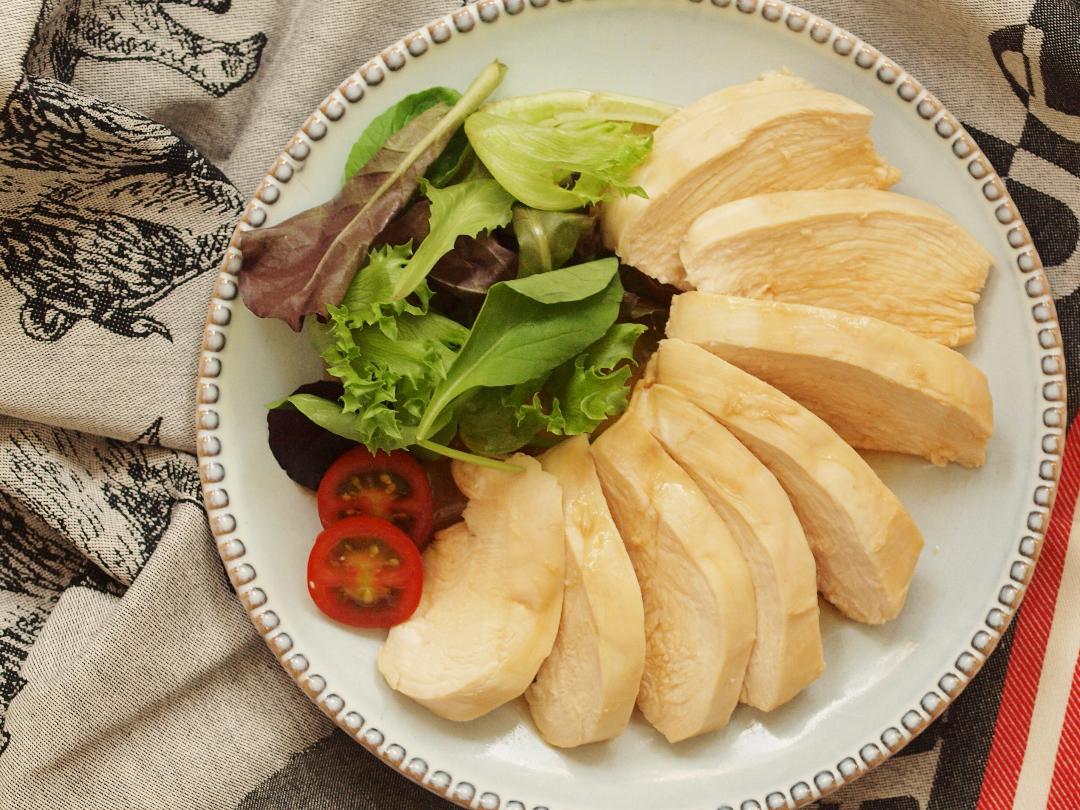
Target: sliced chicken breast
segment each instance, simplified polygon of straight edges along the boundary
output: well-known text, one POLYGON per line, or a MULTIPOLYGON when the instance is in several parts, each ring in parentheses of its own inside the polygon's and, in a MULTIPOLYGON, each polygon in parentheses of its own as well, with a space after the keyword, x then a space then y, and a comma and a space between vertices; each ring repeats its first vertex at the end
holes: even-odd
POLYGON ((621 733, 630 719, 640 686, 645 659, 645 637, 642 599, 634 570, 603 496, 590 451, 588 438, 582 434, 561 443, 541 456, 542 468, 556 478, 562 489, 566 545, 566 575, 561 620, 554 646, 525 695, 533 718, 543 738, 553 746, 568 747, 609 739, 621 733))
POLYGON ((970 467, 981 466, 993 428, 992 401, 985 375, 961 354, 879 319, 817 307, 690 292, 675 297, 667 327, 667 336, 694 343, 783 391, 822 418, 847 442, 859 448, 907 453, 921 456, 938 465, 954 461, 970 467))
POLYGON ((602 434, 592 448, 603 490, 636 572, 643 596, 646 646, 644 671, 637 703, 646 719, 672 743, 725 726, 737 703, 755 636, 755 598, 749 569, 728 530, 699 489, 648 432, 633 404, 617 423, 602 434))
POLYGON ((731 532, 749 566, 756 597, 756 636, 741 693, 741 702, 768 712, 794 697, 824 671, 817 596, 815 562, 801 526, 785 492, 771 472, 721 424, 674 389, 659 384, 639 393, 639 409, 654 437, 694 481, 731 532))
POLYGON ((984 248, 947 213, 930 203, 895 193, 872 189, 786 191, 741 199, 709 210, 694 221, 681 245, 680 255, 691 286, 702 291, 821 306, 876 317, 948 346, 967 344, 975 335, 974 310, 993 260, 984 248))
POLYGON ((671 339, 663 340, 646 373, 645 385, 657 382, 673 387, 724 425, 769 468, 786 491, 801 523, 817 563, 818 590, 851 619, 874 624, 894 618, 903 607, 923 540, 916 525, 895 495, 887 488, 865 461, 822 420, 775 388, 691 343, 671 339))
POLYGON ((689 288, 679 255, 679 244, 695 219, 709 209, 734 199, 773 191, 807 188, 889 188, 901 175, 876 152, 868 131, 873 113, 848 98, 818 89, 792 75, 772 74, 750 83, 724 88, 676 112, 656 130, 651 154, 631 178, 649 195, 617 198, 603 206, 602 219, 606 243, 628 264, 661 281, 689 288))
POLYGON ((439 533, 424 554, 424 589, 418 609, 408 621, 391 628, 378 657, 378 668, 391 688, 400 691, 446 719, 464 721, 480 716, 523 694, 553 647, 561 612, 565 561, 562 495, 558 482, 533 458, 519 453, 511 460, 525 469, 521 473, 506 472, 455 462, 453 468, 456 483, 469 500, 461 522, 439 533))

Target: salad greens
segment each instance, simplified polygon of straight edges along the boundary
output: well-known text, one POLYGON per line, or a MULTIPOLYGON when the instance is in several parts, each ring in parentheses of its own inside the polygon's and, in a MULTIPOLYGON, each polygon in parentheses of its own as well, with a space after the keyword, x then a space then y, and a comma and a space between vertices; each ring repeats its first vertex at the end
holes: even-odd
POLYGON ((329 373, 341 381, 344 391, 339 403, 309 395, 290 396, 270 407, 292 406, 331 432, 362 443, 371 451, 399 449, 416 443, 416 426, 434 389, 444 378, 457 350, 467 337, 468 329, 433 312, 420 315, 405 313, 395 318, 393 330, 385 330, 376 325, 351 330, 338 321, 317 330, 315 342, 322 347, 322 355, 329 373))
POLYGON ((506 454, 536 442, 539 433, 568 436, 592 432, 610 417, 620 414, 627 406, 629 395, 627 384, 635 344, 646 327, 638 324, 617 323, 596 343, 546 376, 513 386, 483 389, 465 403, 459 416, 459 434, 464 444, 473 452, 485 454, 506 454))
POLYGON ((627 383, 631 375, 630 364, 637 341, 647 328, 643 325, 632 323, 617 323, 612 325, 604 336, 586 351, 556 370, 545 389, 554 402, 560 405, 558 419, 549 418, 545 429, 552 433, 563 435, 573 435, 592 432, 610 416, 620 414, 627 407, 629 392, 627 383))
POLYGON ((330 201, 292 217, 276 227, 244 231, 241 244, 245 268, 239 277, 239 287, 247 307, 257 316, 279 318, 299 332, 305 315, 326 314, 327 306, 339 303, 374 239, 414 194, 420 177, 443 144, 441 140, 433 144, 430 151, 417 160, 389 187, 385 183, 415 145, 420 143, 446 113, 446 107, 438 106, 427 111, 390 139, 380 152, 330 201))
POLYGON ((631 124, 598 119, 573 120, 545 126, 480 110, 465 120, 465 131, 476 153, 495 179, 521 202, 541 210, 564 211, 578 208, 620 195, 644 195, 643 191, 629 181, 631 171, 647 157, 651 149, 651 135, 636 135, 631 124))
POLYGON ((416 446, 444 456, 507 469, 517 468, 491 457, 553 442, 559 436, 589 433, 626 409, 635 345, 647 327, 628 321, 620 267, 615 257, 584 261, 600 253, 596 210, 583 208, 621 194, 644 194, 629 178, 651 149, 650 131, 674 111, 667 105, 615 94, 565 91, 504 100, 477 109, 502 79, 505 67, 495 61, 462 93, 440 86, 409 95, 374 119, 355 142, 344 170, 345 184, 336 198, 274 227, 247 233, 241 289, 254 314, 282 318, 297 330, 307 314, 309 334, 338 388, 303 388, 269 407, 296 410, 317 426, 376 452, 416 446))
POLYGON ((603 336, 617 316, 622 293, 615 259, 606 259, 595 262, 514 281, 502 282, 492 287, 467 340, 448 371, 446 379, 434 392, 418 427, 419 439, 429 438, 438 419, 453 402, 472 389, 512 386, 538 378, 575 356, 603 336))
POLYGON ((471 180, 441 189, 426 185, 423 189, 431 202, 429 232, 410 262, 405 273, 400 279, 392 294, 392 299, 400 299, 410 294, 428 275, 440 258, 453 249, 459 236, 475 237, 482 231, 490 231, 510 223, 513 199, 495 180, 471 180))
MULTIPOLYGON (((373 119, 352 147, 348 156, 344 170, 344 180, 347 181, 375 156, 388 140, 418 116, 437 105, 444 105, 448 110, 462 98, 458 91, 444 87, 432 87, 406 97, 373 119)), ((432 171, 436 168, 433 164, 432 171)))
MULTIPOLYGON (((488 233, 482 233, 476 237, 460 236, 455 243, 454 248, 439 259, 426 279, 435 294, 432 305, 437 311, 468 324, 473 323, 489 287, 500 281, 517 277, 518 254, 503 228, 501 238, 488 233)), ((413 204, 386 228, 376 241, 380 245, 420 244, 429 232, 431 206, 428 198, 423 198, 413 204)))
POLYGON ((459 128, 452 137, 443 153, 433 162, 426 175, 427 180, 436 187, 442 188, 456 181, 489 177, 491 176, 478 161, 463 128, 459 128))
POLYGON ((639 133, 640 126, 657 127, 676 110, 672 106, 644 99, 616 94, 581 91, 556 91, 492 102, 466 119, 464 128, 473 149, 493 176, 520 201, 537 210, 566 211, 609 199, 616 195, 645 194, 629 180, 630 172, 647 157, 651 149, 651 135, 639 133))
MULTIPOLYGON (((450 88, 436 86, 407 96, 375 118, 367 127, 351 148, 342 177, 346 182, 368 162, 389 139, 417 117, 433 107, 441 105, 451 108, 459 102, 462 94, 450 88)), ((454 133, 443 151, 432 163, 425 176, 432 185, 441 188, 458 179, 468 179, 469 170, 476 163, 475 155, 463 130, 459 127, 454 133)))
MULTIPOLYGON (((323 476, 334 461, 346 452, 356 446, 356 443, 324 429, 295 408, 283 407, 267 410, 267 435, 269 447, 276 461, 290 479, 311 490, 316 490, 323 476)), ((320 380, 297 387, 292 394, 312 394, 324 400, 337 400, 342 392, 342 387, 338 381, 320 380)))
MULTIPOLYGON (((345 305, 333 310, 330 324, 316 329, 327 371, 342 382, 344 391, 340 404, 309 395, 294 395, 271 407, 292 406, 332 433, 360 442, 373 451, 420 445, 449 456, 436 439, 449 427, 455 427, 456 407, 468 404, 475 388, 498 389, 534 382, 518 389, 514 417, 527 414, 528 421, 514 428, 524 437, 516 450, 542 429, 568 434, 586 432, 625 406, 625 400, 611 399, 608 390, 616 379, 623 388, 629 369, 611 372, 613 353, 605 347, 623 295, 615 259, 608 259, 493 286, 472 330, 426 309, 423 303, 397 305, 356 315, 345 305), (569 361, 574 366, 559 376, 562 403, 587 403, 589 409, 567 421, 557 401, 552 415, 543 411, 538 398, 548 375, 569 361)), ((374 253, 372 263, 357 279, 373 268, 390 277, 405 268, 405 247, 374 253)))
MULTIPOLYGON (((388 246, 370 252, 367 265, 355 277, 339 306, 329 308, 329 322, 311 327, 314 341, 319 348, 328 372, 342 382, 344 390, 339 410, 350 419, 346 427, 340 419, 324 425, 328 430, 364 443, 370 450, 391 450, 417 443, 416 425, 437 385, 442 382, 458 347, 464 345, 469 329, 448 318, 429 311, 431 292, 425 280, 429 270, 461 235, 471 236, 509 222, 511 199, 494 181, 477 179, 441 190, 429 186, 425 188, 431 202, 431 230, 414 254, 410 245, 388 246)), ((290 399, 292 405, 303 410, 324 406, 290 399)))
POLYGON ((370 450, 393 450, 416 443, 416 427, 435 389, 444 379, 457 351, 467 338, 468 329, 449 319, 429 312, 423 314, 405 313, 396 317, 392 329, 381 328, 377 325, 356 329, 343 328, 339 321, 333 324, 330 334, 324 337, 323 357, 329 373, 340 380, 345 388, 340 403, 331 404, 351 420, 347 434, 328 426, 331 431, 363 443, 370 450))
POLYGON ((545 272, 562 267, 574 254, 581 239, 596 228, 596 218, 583 213, 544 211, 517 205, 513 211, 513 229, 519 248, 518 276, 522 277, 545 272))
POLYGON ((656 127, 661 124, 676 111, 676 107, 648 99, 614 93, 579 90, 565 90, 548 92, 505 99, 485 105, 484 111, 500 116, 514 119, 531 124, 551 126, 570 121, 591 120, 606 120, 635 123, 656 127))
POLYGON ((339 303, 375 238, 411 199, 424 172, 444 150, 455 131, 501 82, 506 67, 495 61, 485 68, 451 109, 439 103, 419 115, 388 140, 372 159, 347 182, 340 192, 330 201, 300 214, 275 227, 247 231, 241 242, 245 266, 238 285, 248 308, 257 316, 279 318, 298 331, 305 315, 326 314, 328 306, 339 303))

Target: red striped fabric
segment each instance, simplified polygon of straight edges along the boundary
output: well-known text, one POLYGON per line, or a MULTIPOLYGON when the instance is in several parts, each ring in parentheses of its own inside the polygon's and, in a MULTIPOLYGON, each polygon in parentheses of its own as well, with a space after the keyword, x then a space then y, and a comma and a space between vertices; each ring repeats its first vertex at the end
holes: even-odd
MULTIPOLYGON (((1068 546, 1074 508, 1080 483, 1080 432, 1071 429, 1067 438, 1058 493, 1036 571, 1025 595, 1022 608, 1016 618, 1015 633, 998 715, 978 801, 978 810, 1004 810, 1012 807, 1027 744, 1030 724, 1068 546)), ((1075 792, 1068 810, 1074 810, 1078 806, 1075 792)))
POLYGON ((1074 669, 1069 699, 1055 763, 1048 802, 1048 810, 1075 810, 1080 804, 1080 655, 1074 669))

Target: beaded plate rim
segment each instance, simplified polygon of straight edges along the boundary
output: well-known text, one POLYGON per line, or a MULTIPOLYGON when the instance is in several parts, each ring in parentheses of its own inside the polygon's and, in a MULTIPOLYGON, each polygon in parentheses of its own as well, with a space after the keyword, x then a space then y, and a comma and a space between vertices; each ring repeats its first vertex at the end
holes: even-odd
MULTIPOLYGON (((851 33, 784 0, 680 0, 714 7, 718 12, 750 15, 812 40, 859 69, 874 72, 880 82, 895 87, 897 98, 930 126, 957 159, 962 160, 1005 233, 1031 305, 1041 357, 1043 416, 1042 449, 1026 524, 1005 579, 985 616, 954 662, 920 700, 875 737, 836 764, 825 766, 794 784, 741 800, 739 810, 797 808, 822 798, 881 764, 900 750, 940 715, 979 671, 1009 625, 1025 593, 1046 534, 1060 473, 1064 444, 1066 388, 1060 330, 1047 278, 1029 233, 1000 177, 956 118, 930 92, 892 60, 851 33)), ((309 672, 308 658, 297 648, 258 580, 239 535, 237 518, 230 512, 224 465, 216 458, 221 451, 218 379, 243 259, 238 246, 243 232, 264 225, 267 208, 277 202, 284 186, 333 124, 365 96, 365 87, 377 85, 434 47, 503 17, 571 4, 575 0, 480 0, 434 20, 385 49, 340 83, 308 118, 270 168, 246 206, 219 269, 211 298, 199 362, 196 403, 197 457, 209 525, 230 580, 251 620, 287 673, 316 705, 351 737, 410 780, 460 806, 482 810, 529 810, 524 800, 504 797, 451 776, 385 736, 331 689, 324 676, 309 672)))

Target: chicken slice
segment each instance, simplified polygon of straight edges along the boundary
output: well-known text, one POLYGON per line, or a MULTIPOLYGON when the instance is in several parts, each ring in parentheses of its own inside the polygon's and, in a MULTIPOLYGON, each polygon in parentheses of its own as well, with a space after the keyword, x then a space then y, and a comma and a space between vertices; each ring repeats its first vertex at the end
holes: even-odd
POLYGON ((731 532, 749 566, 756 595, 756 636, 742 689, 741 701, 758 709, 769 712, 798 694, 824 671, 814 559, 790 501, 773 474, 722 425, 676 390, 660 384, 638 393, 640 411, 651 433, 694 481, 731 532))
POLYGON ((538 460, 518 453, 511 460, 525 469, 516 474, 455 462, 452 469, 460 490, 470 499, 461 522, 439 533, 424 554, 424 589, 418 609, 408 621, 391 628, 378 657, 378 668, 389 685, 446 719, 463 721, 477 718, 525 692, 554 643, 561 611, 565 557, 561 490, 555 478, 542 470, 538 460))
POLYGON ((679 257, 679 245, 694 220, 706 211, 730 200, 773 191, 807 188, 891 187, 901 175, 876 152, 869 134, 872 111, 843 96, 820 90, 792 75, 773 74, 749 83, 729 87, 703 98, 670 117, 656 130, 651 154, 630 179, 643 188, 649 197, 626 196, 603 205, 602 218, 606 244, 626 263, 663 282, 689 288, 679 257))
POLYGON ((917 454, 939 465, 953 460, 970 467, 982 465, 993 424, 991 396, 985 375, 961 354, 878 319, 816 307, 690 292, 675 297, 667 327, 667 336, 694 343, 783 391, 827 422, 844 440, 858 448, 917 454))
POLYGON ((985 249, 946 212, 927 202, 891 192, 869 189, 787 191, 742 199, 714 208, 694 220, 679 250, 691 286, 702 291, 815 305, 876 317, 905 328, 918 335, 952 347, 970 342, 975 334, 974 306, 978 301, 993 260, 985 249))
POLYGON ((672 743, 725 726, 738 700, 755 635, 755 596, 748 566, 729 532, 696 485, 651 436, 633 406, 593 444, 593 454, 604 492, 637 574, 644 605, 645 637, 645 666, 637 703, 646 719, 672 743))
POLYGON ((557 479, 562 489, 566 544, 566 578, 561 620, 554 646, 525 696, 541 736, 552 745, 566 748, 609 739, 621 733, 631 717, 639 689, 646 655, 642 599, 634 570, 604 499, 585 435, 561 442, 541 457, 542 468, 557 479))
POLYGON ((916 525, 894 494, 886 487, 865 461, 822 420, 775 388, 702 349, 680 340, 663 340, 646 373, 646 385, 656 382, 673 387, 723 424, 771 470, 790 497, 816 560, 818 589, 833 604, 851 619, 874 624, 894 618, 903 607, 923 540, 916 525))

